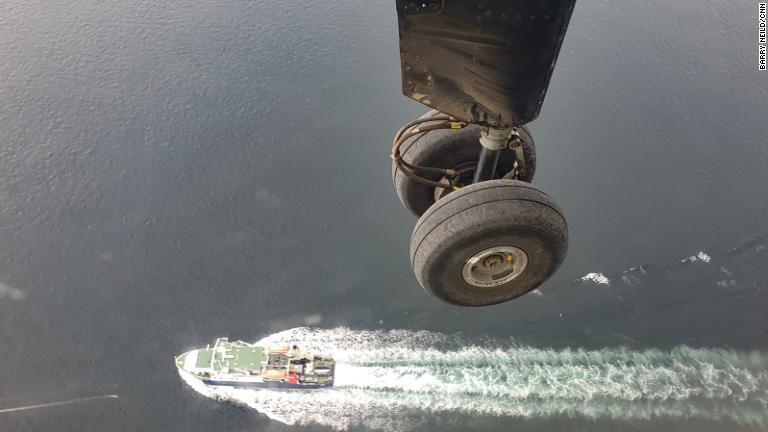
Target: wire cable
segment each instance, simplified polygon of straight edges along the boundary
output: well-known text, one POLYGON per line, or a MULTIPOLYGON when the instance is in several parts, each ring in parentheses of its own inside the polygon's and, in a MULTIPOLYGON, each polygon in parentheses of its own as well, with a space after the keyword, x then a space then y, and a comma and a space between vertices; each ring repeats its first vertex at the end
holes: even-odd
POLYGON ((417 175, 418 172, 429 173, 442 174, 447 177, 453 177, 458 174, 455 170, 447 168, 428 167, 415 165, 403 160, 400 151, 401 145, 409 139, 428 132, 436 130, 449 129, 456 130, 466 127, 466 123, 454 121, 450 116, 444 115, 421 118, 408 123, 398 130, 395 136, 392 149, 391 158, 402 172, 411 179, 417 182, 431 186, 454 190, 458 188, 450 179, 448 184, 433 181, 417 175), (440 123, 423 126, 419 126, 428 122, 440 122, 440 123))

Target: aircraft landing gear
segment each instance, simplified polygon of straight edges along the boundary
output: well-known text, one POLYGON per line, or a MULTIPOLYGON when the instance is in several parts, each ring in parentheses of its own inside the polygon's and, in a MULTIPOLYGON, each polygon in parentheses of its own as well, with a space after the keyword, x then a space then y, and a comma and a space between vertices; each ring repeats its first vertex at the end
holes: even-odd
POLYGON ((418 281, 426 291, 449 303, 462 306, 486 306, 511 300, 538 287, 555 272, 564 259, 567 248, 567 225, 560 209, 549 196, 528 183, 532 180, 536 164, 535 147, 531 135, 525 127, 498 129, 459 122, 446 115, 433 111, 401 128, 397 135, 393 148, 393 180, 398 196, 405 207, 420 217, 412 234, 410 252, 412 266, 418 281))
POLYGON ((529 184, 537 167, 534 142, 524 125, 538 118, 576 0, 550 0, 543 2, 520 0, 439 0, 396 0, 403 95, 436 110, 404 126, 396 135, 392 156, 392 175, 397 194, 403 205, 420 218, 411 238, 411 262, 417 278, 424 289, 447 302, 464 306, 483 306, 507 301, 531 291, 552 275, 564 260, 567 247, 567 226, 560 210, 550 197, 529 184))

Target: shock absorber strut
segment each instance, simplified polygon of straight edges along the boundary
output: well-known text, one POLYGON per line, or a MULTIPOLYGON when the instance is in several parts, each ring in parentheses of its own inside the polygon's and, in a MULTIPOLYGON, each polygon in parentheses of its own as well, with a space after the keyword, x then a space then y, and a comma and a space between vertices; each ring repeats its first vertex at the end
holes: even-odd
POLYGON ((482 147, 475 173, 474 179, 474 183, 490 180, 494 177, 501 151, 507 148, 508 143, 514 132, 514 128, 505 128, 501 129, 485 126, 481 129, 479 141, 482 147))

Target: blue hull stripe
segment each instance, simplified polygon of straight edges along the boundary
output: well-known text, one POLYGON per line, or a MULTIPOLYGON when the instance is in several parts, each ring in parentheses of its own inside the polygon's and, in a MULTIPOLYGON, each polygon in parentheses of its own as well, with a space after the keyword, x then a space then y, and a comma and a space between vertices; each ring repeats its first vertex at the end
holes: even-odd
POLYGON ((206 385, 215 386, 226 386, 246 388, 284 389, 314 389, 332 387, 334 383, 314 384, 294 384, 274 382, 249 382, 227 381, 223 381, 204 379, 202 380, 206 385))

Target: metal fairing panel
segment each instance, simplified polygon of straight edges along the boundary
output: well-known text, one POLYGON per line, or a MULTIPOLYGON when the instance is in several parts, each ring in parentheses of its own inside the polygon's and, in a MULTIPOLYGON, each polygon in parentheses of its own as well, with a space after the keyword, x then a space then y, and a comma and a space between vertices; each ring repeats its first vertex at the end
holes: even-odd
POLYGON ((433 108, 468 122, 499 127, 517 126, 530 122, 538 116, 576 0, 396 0, 399 28, 403 94, 433 108))

